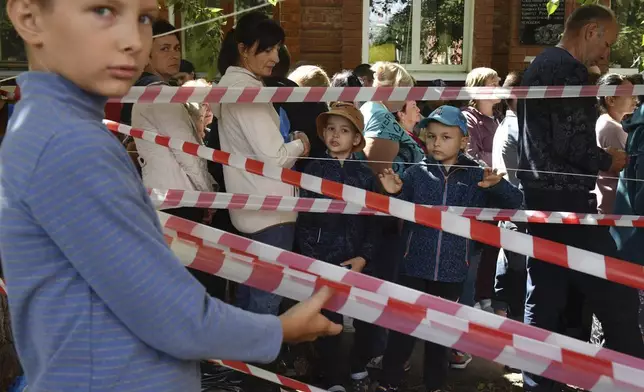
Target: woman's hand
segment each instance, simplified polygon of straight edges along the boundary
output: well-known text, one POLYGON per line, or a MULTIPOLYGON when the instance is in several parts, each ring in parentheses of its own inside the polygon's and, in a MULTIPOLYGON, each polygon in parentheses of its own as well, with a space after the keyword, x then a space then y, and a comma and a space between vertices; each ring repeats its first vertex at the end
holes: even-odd
POLYGON ((309 156, 311 147, 310 142, 308 136, 304 133, 299 131, 295 131, 293 135, 295 140, 299 140, 303 143, 304 147, 303 153, 299 156, 303 157, 307 157, 309 156))
POLYGON ((386 169, 378 175, 381 183, 386 192, 390 194, 395 194, 399 193, 402 189, 403 183, 399 176, 391 169, 386 169))

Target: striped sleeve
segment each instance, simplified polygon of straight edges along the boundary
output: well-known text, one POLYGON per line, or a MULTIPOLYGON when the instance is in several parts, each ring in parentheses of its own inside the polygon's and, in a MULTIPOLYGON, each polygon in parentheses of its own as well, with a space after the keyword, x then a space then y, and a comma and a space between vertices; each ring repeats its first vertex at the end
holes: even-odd
POLYGON ((248 361, 270 362, 278 355, 282 341, 282 331, 279 319, 273 316, 255 315, 227 305, 207 295, 204 288, 188 273, 166 244, 152 207, 147 203, 140 184, 128 164, 127 155, 107 132, 96 125, 88 124, 89 129, 67 135, 63 132, 53 137, 43 153, 33 174, 25 199, 35 219, 94 292, 135 336, 157 350, 179 359, 194 360, 213 358, 248 361))

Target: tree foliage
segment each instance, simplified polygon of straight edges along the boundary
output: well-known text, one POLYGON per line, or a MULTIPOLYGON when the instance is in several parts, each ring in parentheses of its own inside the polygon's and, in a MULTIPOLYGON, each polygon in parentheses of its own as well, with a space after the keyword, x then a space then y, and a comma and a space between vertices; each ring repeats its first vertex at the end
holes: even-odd
MULTIPOLYGON (((450 63, 460 64, 462 60, 462 46, 464 27, 464 0, 422 0, 421 5, 421 61, 426 64, 430 64, 446 60, 440 56, 448 53, 448 49, 452 47, 450 63)), ((398 59, 400 63, 410 64, 412 55, 412 0, 370 0, 370 8, 375 15, 389 19, 385 25, 378 28, 370 39, 371 45, 378 45, 389 43, 395 44, 399 54, 398 59)))
MULTIPOLYGON (((185 30, 185 51, 187 60, 191 61, 199 72, 207 72, 208 78, 212 78, 217 74, 216 63, 223 38, 223 32, 222 28, 225 20, 220 20, 185 30)), ((188 25, 207 21, 221 14, 222 10, 218 8, 208 7, 206 0, 167 0, 167 6, 175 6, 175 10, 181 12, 184 18, 185 24, 188 25)))
MULTIPOLYGON (((638 67, 640 71, 644 70, 644 52, 643 48, 644 42, 644 0, 612 0, 612 9, 615 11, 620 28, 620 33, 618 39, 611 49, 610 61, 612 66, 616 66, 625 68, 638 67)), ((554 13, 560 5, 560 0, 547 0, 546 5, 549 15, 554 13)), ((579 5, 598 4, 599 0, 577 0, 579 5)))

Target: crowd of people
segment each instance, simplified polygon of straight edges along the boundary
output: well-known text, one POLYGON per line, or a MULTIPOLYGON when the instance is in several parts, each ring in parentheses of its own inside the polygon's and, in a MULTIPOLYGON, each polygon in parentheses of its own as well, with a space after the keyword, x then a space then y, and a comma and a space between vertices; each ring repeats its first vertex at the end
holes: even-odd
MULTIPOLYGON (((101 121, 105 96, 127 92, 127 83, 114 90, 69 77, 71 66, 43 49, 47 43, 29 31, 30 13, 17 5, 28 0, 14 0, 8 14, 36 60, 49 66, 19 80, 26 104, 15 108, 33 123, 13 121, 0 152, 2 191, 6 206, 0 215, 0 251, 7 280, 17 349, 34 392, 70 383, 124 390, 163 390, 197 386, 186 370, 198 360, 213 357, 266 363, 285 358, 291 343, 321 337, 314 343, 316 378, 306 380, 333 392, 368 392, 376 381, 380 392, 398 392, 409 370, 415 337, 356 320, 320 308, 331 293, 327 290, 298 306, 276 295, 187 268, 200 284, 192 283, 164 243, 144 188, 319 198, 323 195, 165 148, 147 141, 120 138, 121 147, 109 149, 105 159, 89 160, 90 152, 103 151, 111 136, 98 127, 70 152, 69 145, 58 141, 76 137, 89 121, 101 121), (87 361, 74 352, 100 349, 115 356, 95 365, 99 381, 68 376, 69 366, 88 369, 87 361), (39 120, 28 110, 39 105, 38 117, 60 119, 62 123, 45 136, 20 130, 40 129, 39 120), (341 324, 355 332, 349 361, 342 361, 341 324), (128 367, 133 360, 150 375, 128 367), (119 243, 117 251, 106 244, 110 238, 119 243), (75 194, 80 187, 88 192, 86 198, 75 194)), ((139 128, 419 204, 639 215, 644 213, 643 171, 637 161, 644 148, 644 97, 618 97, 528 100, 476 99, 465 103, 398 101, 232 104, 180 103, 124 105, 114 120, 139 128)), ((644 341, 639 321, 640 299, 635 289, 393 217, 242 210, 213 210, 185 207, 164 210, 168 213, 414 289, 590 342, 594 316, 608 348, 644 359, 644 341)), ((291 63, 282 27, 262 13, 245 14, 225 37, 217 63, 220 87, 411 87, 417 83, 401 64, 390 62, 367 64, 329 76, 320 66, 291 63)), ((619 86, 643 83, 641 76, 597 75, 592 66, 606 58, 619 30, 614 14, 606 7, 591 5, 578 8, 569 18, 560 44, 543 52, 524 70, 501 76, 490 67, 470 71, 465 86, 548 86, 597 84, 619 86)), ((503 222, 504 227, 644 265, 643 229, 503 222)), ((150 52, 135 86, 171 85, 210 86, 181 55, 180 37, 170 23, 159 19, 150 25, 149 43, 123 42, 126 53, 150 52)), ((466 369, 472 356, 426 341, 422 374, 427 392, 443 392, 449 369, 466 369)), ((563 384, 524 372, 524 391, 559 391, 563 384)), ((0 372, 0 388, 16 381, 18 364, 14 359, 11 373, 0 372)), ((142 0, 120 6, 124 15, 147 3, 142 0)), ((8 329, 0 323, 0 337, 12 343, 8 329)))

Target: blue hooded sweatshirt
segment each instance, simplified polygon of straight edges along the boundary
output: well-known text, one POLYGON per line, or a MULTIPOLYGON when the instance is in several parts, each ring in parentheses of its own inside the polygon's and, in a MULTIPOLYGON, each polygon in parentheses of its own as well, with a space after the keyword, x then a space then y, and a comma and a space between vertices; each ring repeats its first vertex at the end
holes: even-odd
MULTIPOLYGON (((635 215, 644 215, 644 184, 640 181, 627 181, 626 178, 633 178, 644 181, 644 105, 640 105, 631 117, 623 122, 623 128, 628 134, 626 150, 629 156, 629 162, 620 175, 614 207, 614 214, 635 215)), ((612 227, 610 231, 616 243, 620 258, 639 264, 644 266, 644 229, 631 227, 612 227)))

